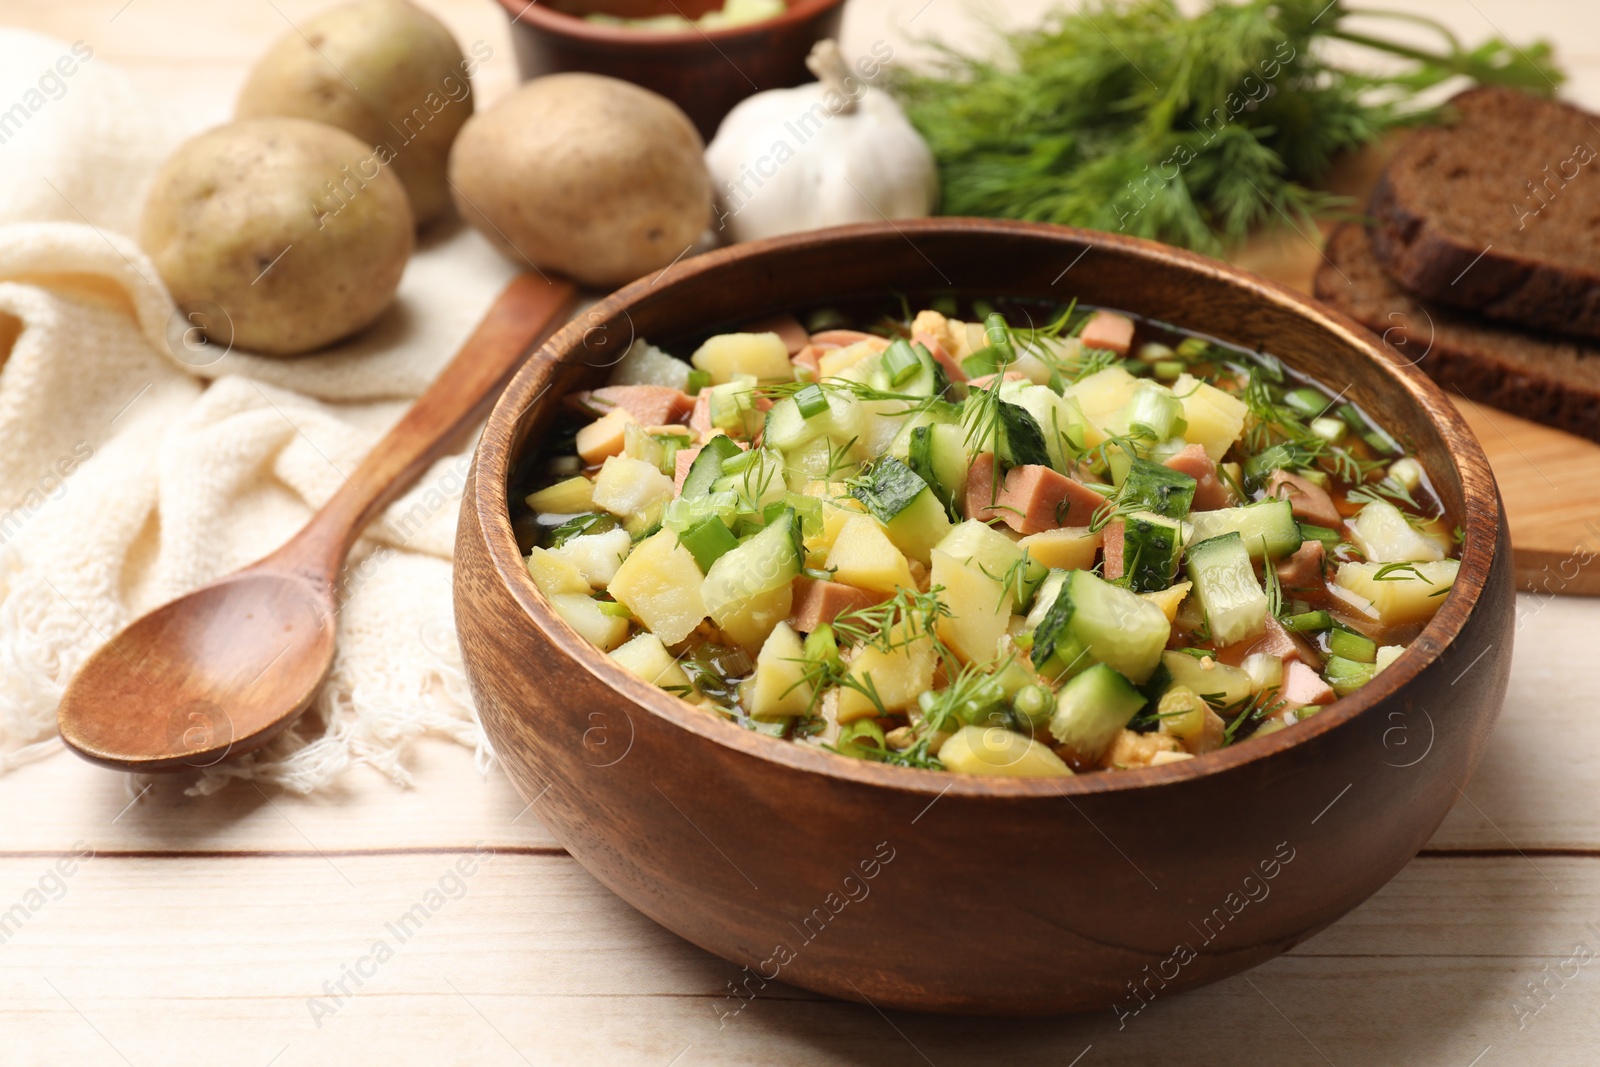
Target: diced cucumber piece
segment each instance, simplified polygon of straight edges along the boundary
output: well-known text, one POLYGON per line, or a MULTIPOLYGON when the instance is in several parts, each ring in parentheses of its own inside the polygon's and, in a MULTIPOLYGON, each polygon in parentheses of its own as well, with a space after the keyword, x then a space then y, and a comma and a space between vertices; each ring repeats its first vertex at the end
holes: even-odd
POLYGON ((1171 625, 1160 608, 1137 594, 1112 584, 1088 571, 1072 571, 1050 612, 1070 611, 1066 630, 1082 642, 1094 659, 1115 669, 1136 684, 1144 683, 1156 669, 1171 632, 1171 625))
POLYGON ((1136 593, 1160 591, 1170 587, 1177 573, 1184 542, 1183 525, 1179 520, 1150 512, 1139 512, 1125 516, 1123 562, 1127 587, 1136 593))
POLYGON ((1192 476, 1146 459, 1132 457, 1117 497, 1119 505, 1128 510, 1145 511, 1175 519, 1184 519, 1189 515, 1197 485, 1196 481, 1192 476))
POLYGON ((1015 403, 1029 412, 1041 430, 1052 467, 1065 474, 1070 462, 1085 451, 1085 421, 1076 406, 1046 386, 1030 385, 1019 390, 1014 397, 1015 403))
POLYGON ((1002 463, 1009 467, 1029 465, 1049 465, 1050 459, 1041 428, 1030 413, 1023 407, 1002 399, 999 403, 999 425, 1000 431, 999 452, 1002 463))
POLYGON ((1228 707, 1248 698, 1253 693, 1253 684, 1249 673, 1240 668, 1222 663, 1209 656, 1204 659, 1210 661, 1209 668, 1203 660, 1183 651, 1166 651, 1162 657, 1162 665, 1170 674, 1171 684, 1184 686, 1202 697, 1215 707, 1228 707))
POLYGON ((679 496, 684 499, 692 499, 712 492, 712 486, 722 474, 723 463, 728 459, 741 453, 739 445, 725 435, 714 435, 706 443, 691 464, 683 483, 679 496))
POLYGON ((1048 605, 1041 614, 1034 630, 1030 658, 1038 674, 1049 681, 1059 682, 1084 670, 1094 662, 1086 646, 1070 629, 1074 606, 1063 581, 1056 583, 1048 605))
POLYGON ((788 490, 783 459, 777 451, 765 448, 747 451, 724 462, 721 476, 712 485, 712 492, 731 492, 735 494, 739 512, 746 515, 759 515, 771 504, 782 499, 788 490))
POLYGON ((1365 664, 1372 664, 1376 662, 1377 646, 1373 640, 1355 632, 1343 629, 1332 629, 1328 635, 1329 652, 1332 656, 1365 664))
POLYGON ((1053 737, 1086 761, 1097 762, 1145 702, 1145 697, 1117 671, 1104 664, 1095 664, 1069 681, 1058 694, 1056 711, 1050 722, 1050 731, 1053 737))
POLYGON ((1252 560, 1260 560, 1265 556, 1275 559, 1291 554, 1299 548, 1302 542, 1301 531, 1293 516, 1291 502, 1286 499, 1270 499, 1243 506, 1195 513, 1190 516, 1195 541, 1202 541, 1233 533, 1239 534, 1252 560))
POLYGON ((1235 531, 1201 541, 1188 549, 1187 572, 1194 585, 1194 593, 1203 610, 1214 642, 1221 648, 1260 633, 1264 627, 1268 603, 1267 598, 1252 569, 1249 553, 1240 534, 1235 531))
POLYGON ((969 461, 961 426, 935 423, 918 427, 911 432, 907 462, 934 491, 951 519, 959 520, 969 469, 969 461))
POLYGON ((850 493, 865 505, 869 513, 886 525, 907 508, 916 497, 929 489, 926 481, 904 463, 890 455, 885 455, 877 460, 863 478, 851 485, 850 493))
POLYGON ((926 487, 884 527, 891 542, 907 556, 925 565, 930 563, 932 550, 948 534, 952 525, 942 504, 931 488, 926 487))
POLYGON ((718 621, 741 603, 789 584, 800 572, 803 562, 798 519, 792 509, 786 509, 760 531, 718 558, 709 569, 702 584, 702 597, 708 613, 718 621))
POLYGON ((751 437, 763 424, 764 416, 756 404, 754 395, 755 379, 742 375, 737 380, 713 386, 710 391, 709 411, 712 427, 745 437, 751 437))
POLYGON ((1031 608, 1024 621, 1025 630, 1036 631, 1057 598, 1069 575, 1069 571, 1062 569, 1052 569, 1039 585, 1031 608))
POLYGON ((868 380, 871 385, 885 391, 911 396, 943 396, 950 384, 943 369, 923 345, 898 339, 893 342, 873 368, 868 380))
POLYGON ((808 417, 803 413, 796 398, 788 397, 777 401, 766 414, 763 444, 787 452, 825 437, 841 445, 860 435, 862 413, 860 404, 849 394, 838 388, 809 387, 816 388, 823 394, 825 408, 808 417))
MULTIPOLYGON (((1042 429, 1028 410, 1017 404, 996 395, 991 398, 988 390, 979 390, 969 394, 963 412, 966 442, 971 452, 996 452, 1005 468, 1028 465, 1050 465, 1050 459, 1042 429)), ((999 389, 1002 384, 997 382, 991 389, 999 389)))
POLYGON ((1181 435, 1186 428, 1182 405, 1169 388, 1145 381, 1138 387, 1125 405, 1111 419, 1110 427, 1121 435, 1130 435, 1158 441, 1181 435))

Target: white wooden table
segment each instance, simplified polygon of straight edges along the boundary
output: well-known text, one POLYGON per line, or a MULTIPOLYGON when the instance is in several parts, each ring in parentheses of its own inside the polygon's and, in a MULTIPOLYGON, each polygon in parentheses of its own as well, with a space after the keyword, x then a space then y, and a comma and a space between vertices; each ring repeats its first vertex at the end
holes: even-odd
MULTIPOLYGON (((1082 1064, 1567 1065, 1600 1061, 1600 1056, 1600 701, 1592 678, 1600 602, 1523 598, 1511 694, 1486 761, 1429 847, 1375 898, 1299 949, 1246 975, 1155 1004, 1119 1032, 1113 1016, 1015 1022, 889 1015, 774 985, 736 1017, 719 1023, 733 967, 678 940, 613 898, 565 854, 499 772, 480 779, 463 749, 425 744, 411 764, 419 786, 404 792, 369 772, 352 772, 337 793, 305 799, 238 785, 211 799, 186 798, 174 779, 134 797, 123 778, 62 755, 0 780, 0 1065, 109 1064, 614 1064, 1082 1064)), ((152 94, 204 118, 224 119, 244 69, 269 39, 323 5, 320 0, 5 0, 0 20, 92 45, 152 94)), ((1556 0, 1408 0, 1474 39, 1496 27, 1520 40, 1542 34, 1560 42, 1577 98, 1600 105, 1600 18, 1586 5, 1556 0)), ((478 77, 483 101, 507 91, 515 78, 503 19, 490 0, 429 0, 464 42, 488 40, 497 54, 478 77)), ((887 37, 908 55, 907 26, 925 0, 854 0, 846 31, 847 50, 887 37)), ((933 0, 910 33, 963 26, 963 0, 933 0)), ((1042 9, 1038 0, 1007 0, 1014 18, 1042 9)))

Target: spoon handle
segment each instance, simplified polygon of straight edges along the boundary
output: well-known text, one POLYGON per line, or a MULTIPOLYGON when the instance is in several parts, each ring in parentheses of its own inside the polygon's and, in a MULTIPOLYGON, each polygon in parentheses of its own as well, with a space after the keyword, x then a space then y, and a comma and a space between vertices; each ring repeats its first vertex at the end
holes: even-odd
POLYGON ((578 290, 571 282, 523 273, 509 283, 448 366, 298 534, 274 554, 276 562, 326 578, 336 574, 351 546, 369 522, 412 484, 461 432, 482 418, 502 387, 531 350, 573 305, 578 290))

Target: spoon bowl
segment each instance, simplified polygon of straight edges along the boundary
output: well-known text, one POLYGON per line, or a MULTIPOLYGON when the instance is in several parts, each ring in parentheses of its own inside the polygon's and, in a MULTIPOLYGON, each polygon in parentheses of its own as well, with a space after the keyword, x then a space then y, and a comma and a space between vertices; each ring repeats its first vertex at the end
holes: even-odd
POLYGON ((174 600, 140 618, 95 652, 72 679, 57 710, 60 735, 69 748, 94 764, 135 772, 173 771, 207 766, 254 751, 281 731, 310 705, 331 668, 336 644, 336 578, 349 549, 366 525, 483 414, 492 398, 577 294, 569 282, 524 274, 510 283, 452 362, 303 529, 279 550, 253 565, 174 600))

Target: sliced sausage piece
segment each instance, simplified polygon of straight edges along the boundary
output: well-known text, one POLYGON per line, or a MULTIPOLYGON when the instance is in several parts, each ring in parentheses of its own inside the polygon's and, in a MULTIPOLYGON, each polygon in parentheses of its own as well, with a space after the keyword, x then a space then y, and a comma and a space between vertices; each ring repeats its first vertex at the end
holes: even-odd
POLYGON ((1109 350, 1124 358, 1128 354, 1135 328, 1133 321, 1126 316, 1106 311, 1097 311, 1089 319, 1079 337, 1081 344, 1087 348, 1109 350))
POLYGON ((794 606, 788 623, 797 631, 809 634, 823 624, 831 623, 841 614, 876 604, 887 598, 883 594, 831 581, 822 581, 803 577, 796 580, 794 588, 794 606))
POLYGON ((998 493, 993 490, 993 453, 982 453, 974 461, 970 470, 965 500, 967 517, 987 521, 999 519, 1018 533, 1031 534, 1066 526, 1087 526, 1094 511, 1104 504, 1104 498, 1052 469, 1041 465, 1018 466, 1006 473, 998 493))
POLYGON ((712 433, 711 410, 710 412, 711 393, 710 389, 703 389, 696 397, 687 425, 696 432, 698 439, 703 442, 712 433))
POLYGON ((826 349, 822 346, 808 344, 792 357, 791 361, 794 366, 809 371, 811 380, 816 381, 820 375, 819 360, 820 353, 826 349))
POLYGON ((1202 444, 1191 444, 1165 461, 1166 467, 1193 477, 1197 483, 1192 510, 1197 511, 1216 510, 1234 506, 1235 500, 1232 490, 1218 475, 1216 463, 1211 459, 1202 444))
POLYGON ((811 334, 809 339, 811 344, 840 347, 846 347, 866 340, 883 340, 876 335, 859 331, 844 329, 833 329, 811 334))
POLYGON ((1287 471, 1279 470, 1272 473, 1266 484, 1266 492, 1268 496, 1289 500, 1295 518, 1332 529, 1338 529, 1342 522, 1342 518, 1328 493, 1321 487, 1299 475, 1287 471))
POLYGON ((968 380, 965 370, 943 345, 938 337, 931 333, 916 333, 913 338, 914 342, 922 344, 940 365, 951 382, 963 382, 968 380))
POLYGON ((584 411, 604 415, 617 408, 625 409, 641 425, 658 426, 682 422, 694 406, 695 400, 677 389, 656 385, 621 385, 602 387, 591 391, 574 394, 568 398, 568 403, 584 411))
POLYGON ((1271 655, 1282 659, 1286 662, 1295 661, 1311 664, 1320 664, 1321 658, 1304 638, 1284 628, 1277 618, 1269 614, 1266 618, 1264 631, 1253 640, 1241 641, 1221 649, 1214 653, 1218 660, 1231 666, 1240 666, 1249 655, 1259 653, 1271 655))
POLYGON ((1319 540, 1306 540, 1296 552, 1276 564, 1278 578, 1284 589, 1294 591, 1311 590, 1322 591, 1324 581, 1324 544, 1319 540))
POLYGON ((747 323, 739 327, 740 332, 757 333, 776 333, 785 345, 788 353, 792 357, 803 349, 808 342, 808 334, 804 327, 794 316, 787 314, 777 314, 747 323))
POLYGON ((1310 667, 1298 661, 1286 661, 1284 665, 1284 678, 1280 696, 1290 706, 1323 705, 1333 703, 1337 696, 1324 680, 1310 667))
POLYGON ((1103 576, 1107 581, 1121 578, 1124 574, 1125 523, 1121 520, 1116 520, 1107 524, 1103 532, 1103 576))

